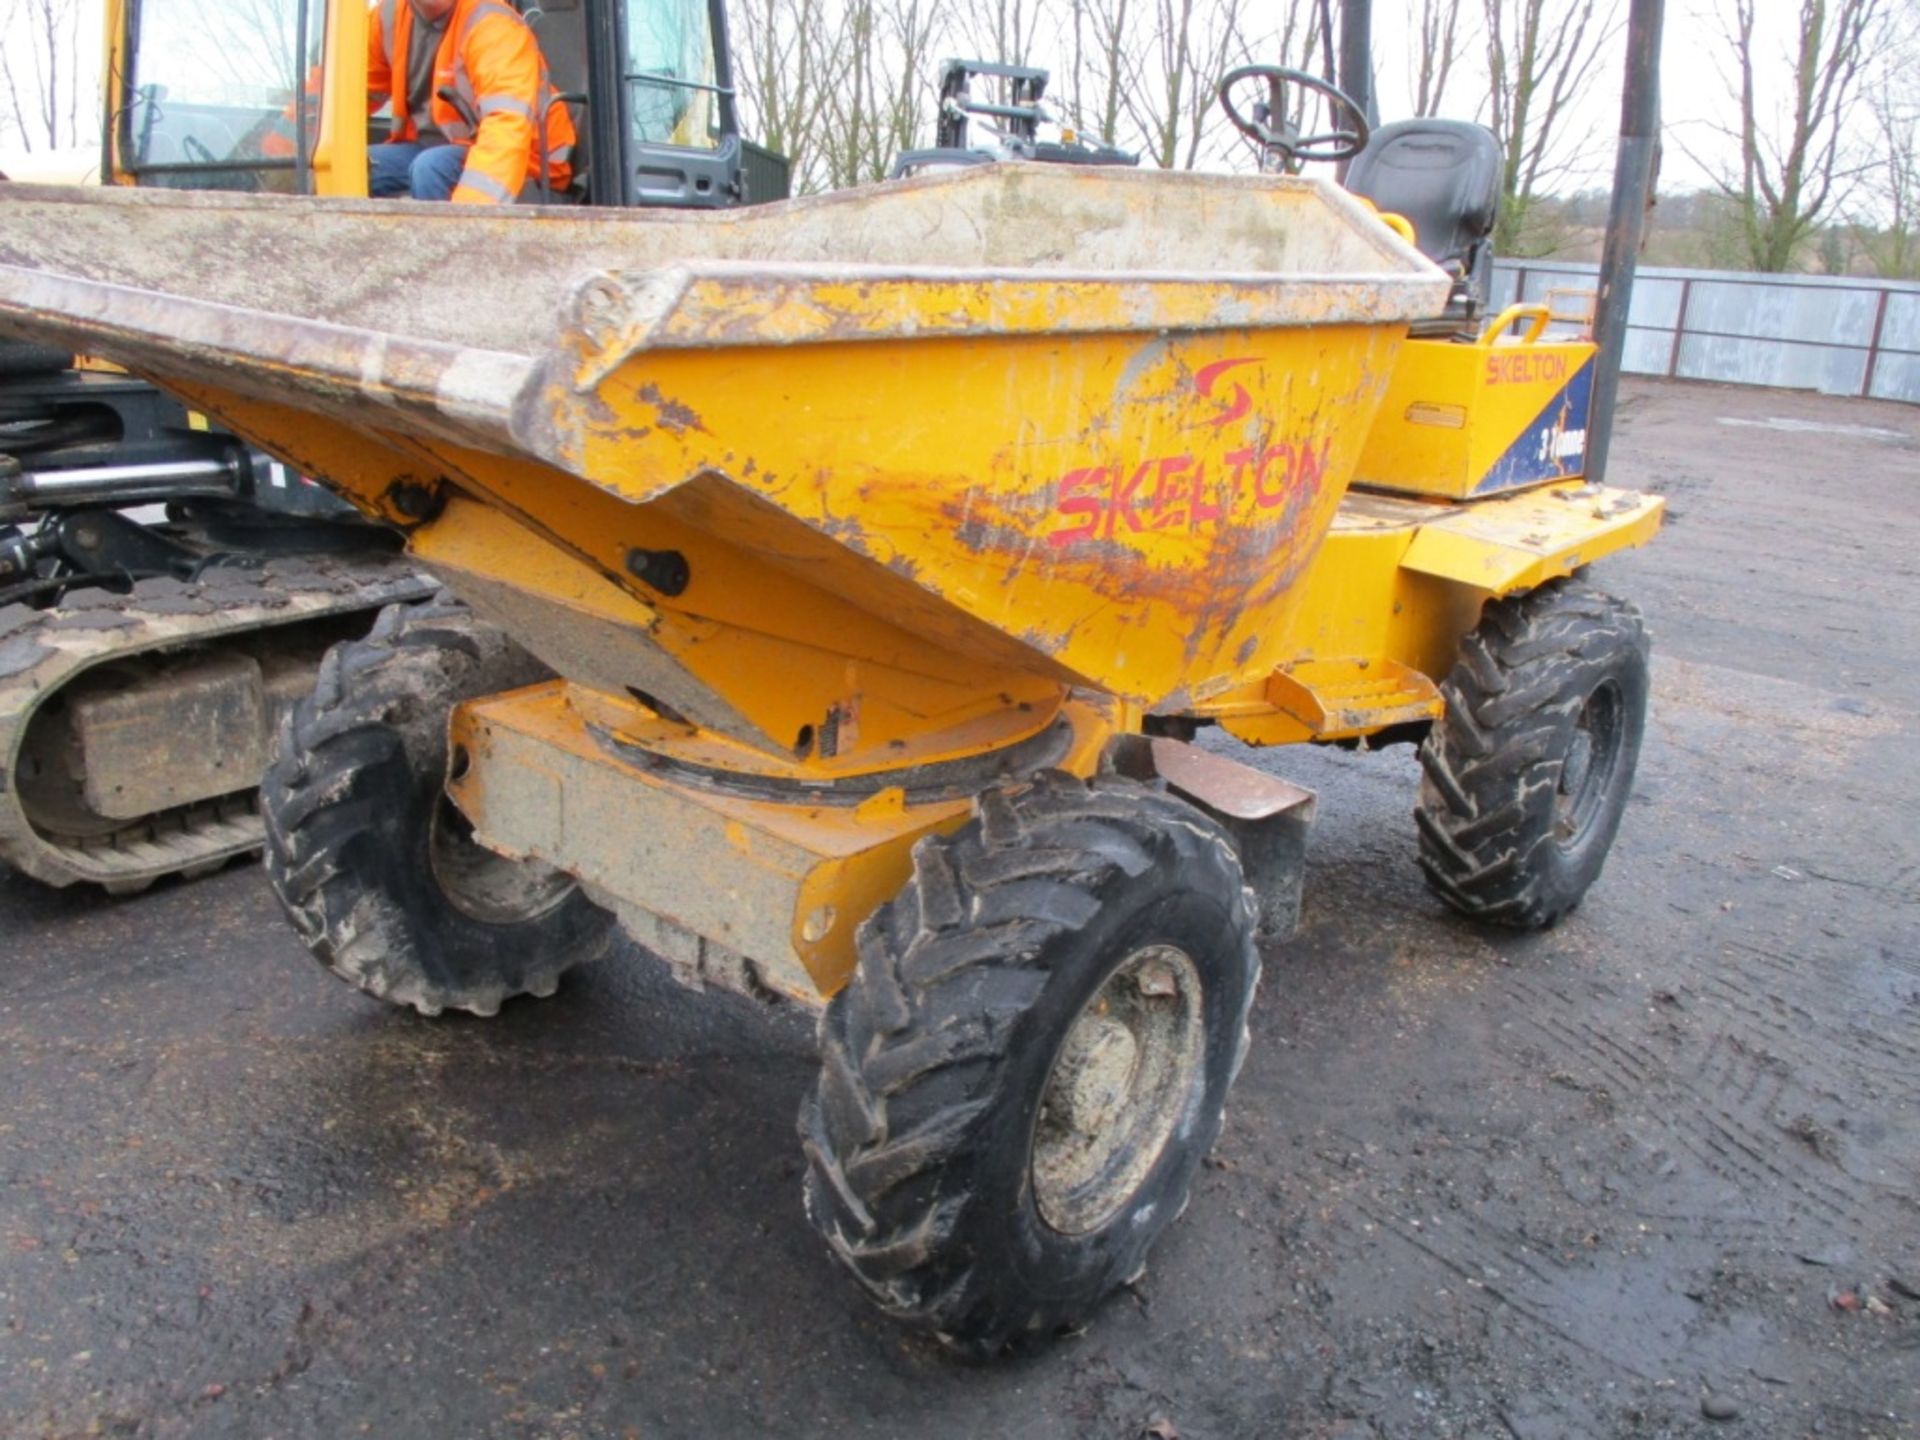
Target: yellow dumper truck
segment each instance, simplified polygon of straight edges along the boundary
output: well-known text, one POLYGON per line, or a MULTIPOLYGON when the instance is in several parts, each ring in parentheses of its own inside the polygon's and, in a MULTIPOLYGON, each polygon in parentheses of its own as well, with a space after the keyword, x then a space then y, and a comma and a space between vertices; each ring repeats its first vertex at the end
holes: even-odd
POLYGON ((723 211, 462 208, 295 196, 0 190, 0 331, 111 357, 399 530, 447 593, 387 612, 368 638, 335 647, 286 727, 263 790, 270 880, 312 953, 359 989, 428 1014, 546 993, 622 926, 689 980, 820 1006, 821 1075, 801 1114, 807 1210, 840 1261, 886 1311, 974 1351, 1074 1321, 1141 1269, 1219 1131, 1261 968, 1255 939, 1292 926, 1311 795, 1195 739, 1208 726, 1249 743, 1420 741, 1420 857, 1437 891, 1472 916, 1549 925, 1595 880, 1622 814, 1644 718, 1648 644, 1635 612, 1582 579, 1586 567, 1654 533, 1660 502, 1582 478, 1590 343, 1545 339, 1531 310, 1488 318, 1471 256, 1423 247, 1445 219, 1399 218, 1385 181, 1365 200, 1321 178, 1200 175, 1012 162, 972 165, 853 191, 723 211))

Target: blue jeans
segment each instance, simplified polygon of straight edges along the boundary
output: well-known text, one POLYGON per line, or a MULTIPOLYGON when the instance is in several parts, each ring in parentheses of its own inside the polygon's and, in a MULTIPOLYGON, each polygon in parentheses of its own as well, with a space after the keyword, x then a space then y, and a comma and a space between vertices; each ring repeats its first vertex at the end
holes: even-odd
POLYGON ((368 146, 369 176, 369 195, 375 198, 410 197, 417 200, 449 201, 464 168, 467 148, 445 143, 426 148, 417 142, 391 142, 368 146))

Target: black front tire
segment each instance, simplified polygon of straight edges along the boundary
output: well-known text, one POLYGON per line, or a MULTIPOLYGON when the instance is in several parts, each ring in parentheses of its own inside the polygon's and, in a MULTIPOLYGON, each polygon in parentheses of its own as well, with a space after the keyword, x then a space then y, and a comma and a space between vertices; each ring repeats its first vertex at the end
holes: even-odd
POLYGON ((1259 975, 1253 901, 1227 836, 1193 807, 1128 781, 1047 775, 1022 792, 981 796, 973 821, 953 835, 919 842, 912 881, 860 928, 858 972, 821 1019, 822 1075, 802 1111, 807 1211, 838 1259, 885 1312, 976 1356, 1076 1322, 1143 1270, 1148 1247, 1184 1207, 1195 1172, 1220 1131, 1228 1089, 1246 1051, 1247 1017, 1259 975), (1113 1041, 1104 1070, 1088 1061, 1089 1049, 1113 1041))
POLYGON ((370 995, 432 1016, 450 1008, 490 1016, 510 996, 553 994, 562 972, 605 951, 615 922, 564 875, 533 862, 500 857, 476 843, 445 793, 448 715, 456 703, 540 681, 548 672, 496 630, 444 595, 429 602, 388 607, 365 639, 335 645, 323 661, 315 691, 296 706, 262 785, 267 877, 305 944, 332 973, 370 995))
POLYGON ((1650 680, 1648 638, 1637 609, 1580 581, 1561 581, 1523 595, 1489 602, 1479 625, 1463 642, 1459 661, 1441 688, 1447 709, 1420 750, 1423 777, 1417 815, 1421 866, 1431 888, 1457 910, 1476 919, 1519 928, 1549 928, 1575 907, 1600 875, 1627 804, 1643 736, 1650 680))

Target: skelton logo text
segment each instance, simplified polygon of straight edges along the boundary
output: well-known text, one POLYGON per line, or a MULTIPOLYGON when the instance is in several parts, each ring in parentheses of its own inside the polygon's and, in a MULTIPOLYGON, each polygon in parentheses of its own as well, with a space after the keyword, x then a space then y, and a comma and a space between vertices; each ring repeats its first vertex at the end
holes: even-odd
POLYGON ((1141 533, 1172 531, 1197 532, 1204 528, 1242 523, 1312 498, 1319 492, 1327 460, 1328 440, 1311 436, 1242 447, 1226 454, 1213 467, 1190 452, 1080 467, 1067 471, 1057 483, 1054 512, 1058 522, 1046 537, 1050 546, 1059 547, 1141 533))
MULTIPOLYGON (((1328 441, 1312 436, 1248 444, 1209 459, 1187 452, 1111 460, 1066 470, 1055 485, 1055 525, 1045 538, 1056 549, 1150 532, 1198 532, 1205 528, 1242 523, 1318 495, 1326 465, 1328 441)), ((1238 357, 1211 362, 1192 373, 1193 393, 1212 405, 1186 428, 1216 432, 1253 413, 1253 396, 1230 372, 1262 363, 1259 357, 1238 357)))
POLYGON ((1561 383, 1567 378, 1568 358, 1564 353, 1521 352, 1509 354, 1493 353, 1488 356, 1485 369, 1485 380, 1488 385, 1561 383))

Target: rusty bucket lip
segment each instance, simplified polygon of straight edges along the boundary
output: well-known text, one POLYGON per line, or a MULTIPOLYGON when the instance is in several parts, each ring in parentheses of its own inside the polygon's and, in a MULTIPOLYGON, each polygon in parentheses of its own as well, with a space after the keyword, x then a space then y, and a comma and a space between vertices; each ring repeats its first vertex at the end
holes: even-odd
MULTIPOLYGON (((405 212, 409 228, 520 225, 594 229, 635 226, 724 230, 738 227, 743 218, 780 230, 779 218, 859 206, 876 198, 924 194, 1035 190, 1069 196, 1074 189, 1124 190, 1129 187, 1262 197, 1317 192, 1351 221, 1372 222, 1375 210, 1327 177, 1055 165, 1009 160, 857 185, 743 207, 704 209, 649 207, 429 205, 403 200, 107 185, 0 181, 0 205, 38 203, 212 211, 304 211, 314 214, 390 217, 405 212)), ((1423 253, 1384 225, 1365 223, 1357 228, 1387 267, 1441 273, 1423 253)), ((1227 274, 1199 264, 1189 274, 1227 274)), ((1205 257, 1206 248, 1195 246, 1195 256, 1205 257)))
POLYGON ((588 278, 574 292, 573 305, 583 364, 573 383, 584 389, 626 358, 646 350, 1112 333, 1194 333, 1288 329, 1338 324, 1395 325, 1436 314, 1450 283, 1443 274, 1370 274, 1165 271, 709 260, 588 278))
POLYGON ((605 273, 588 277, 573 289, 573 320, 558 315, 544 345, 531 354, 405 337, 304 316, 262 311, 0 263, 0 329, 105 356, 136 370, 173 371, 229 386, 251 365, 269 394, 295 381, 344 401, 359 399, 492 429, 510 425, 518 396, 547 367, 557 368, 573 391, 585 390, 640 351, 916 341, 1026 335, 1280 330, 1334 324, 1392 325, 1429 312, 1437 284, 1422 276, 1228 276, 790 263, 707 261, 643 272, 636 287, 605 273), (944 298, 969 290, 991 300, 983 312, 949 307, 944 298), (589 297, 600 297, 600 315, 586 322, 581 315, 589 297), (750 296, 779 302, 744 308, 750 296))
POLYGON ((640 326, 653 346, 898 338, 924 334, 1265 327, 1276 324, 1404 321, 1434 313, 1444 301, 1445 274, 1342 189, 1318 178, 1205 175, 1002 163, 723 211, 507 209, 334 198, 0 184, 0 202, 53 212, 0 241, 0 314, 21 311, 18 272, 47 273, 177 300, 374 332, 384 327, 419 342, 538 355, 598 286, 645 294, 654 317, 678 304, 676 323, 640 326), (970 324, 943 325, 953 306, 869 306, 859 334, 836 325, 740 327, 739 300, 749 289, 813 304, 808 293, 864 283, 907 289, 970 286, 1005 292, 1006 304, 973 305, 970 324), (477 264, 498 255, 509 305, 392 312, 357 269, 369 252, 384 252, 387 265, 477 264), (336 270, 347 285, 331 291, 271 284, 274 272, 297 273, 336 270), (127 231, 151 228, 151 251, 125 245, 127 231), (1211 225, 1218 242, 1190 244, 1188 226, 1211 225), (1093 293, 1126 286, 1124 303, 1104 306, 1093 293), (1340 287, 1365 288, 1364 302, 1341 304, 1340 287), (261 218, 259 228, 226 223, 236 211, 261 218), (1069 291, 1088 291, 1092 305, 1063 304, 1069 291), (1195 303, 1210 288, 1220 291, 1217 305, 1195 303), (1037 308, 1015 292, 1022 287, 1046 302, 1037 308), (1321 296, 1305 313, 1297 302, 1311 291, 1321 296))

